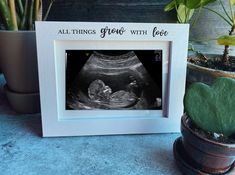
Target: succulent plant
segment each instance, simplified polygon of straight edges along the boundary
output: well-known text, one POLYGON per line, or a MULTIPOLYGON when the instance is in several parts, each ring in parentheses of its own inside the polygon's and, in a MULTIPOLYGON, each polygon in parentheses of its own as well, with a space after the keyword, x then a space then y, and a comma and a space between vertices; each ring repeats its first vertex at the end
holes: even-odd
MULTIPOLYGON (((6 30, 15 30, 13 31, 22 30, 34 30, 34 22, 40 20, 42 20, 42 0, 0 0, 0 12, 2 21, 1 22, 6 30)), ((52 4, 55 0, 51 0, 47 11, 43 19, 44 20, 46 19, 51 8, 52 4)))
POLYGON ((202 83, 195 83, 190 86, 187 90, 184 100, 184 104, 186 113, 190 118, 197 126, 205 131, 213 133, 222 134, 229 137, 235 133, 235 80, 230 78, 218 78, 211 87, 207 85, 202 83))

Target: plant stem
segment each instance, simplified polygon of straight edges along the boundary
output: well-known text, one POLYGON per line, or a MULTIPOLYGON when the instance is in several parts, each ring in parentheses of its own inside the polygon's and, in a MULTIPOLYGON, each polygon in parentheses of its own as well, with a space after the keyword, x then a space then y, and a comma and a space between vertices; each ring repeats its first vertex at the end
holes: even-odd
POLYGON ((15 1, 13 0, 8 0, 10 10, 12 23, 13 25, 13 30, 17 31, 18 30, 17 19, 16 14, 15 1))
POLYGON ((230 21, 233 22, 233 20, 229 15, 226 9, 225 8, 225 7, 221 0, 219 0, 220 3, 223 9, 223 10, 230 21))
POLYGON ((19 7, 20 16, 22 19, 24 11, 23 5, 21 0, 17 0, 18 7, 19 7))
POLYGON ((190 18, 189 20, 190 16, 191 9, 188 9, 186 6, 186 16, 185 23, 189 23, 189 22, 190 18))
POLYGON ((40 0, 35 0, 35 6, 34 17, 35 21, 38 21, 39 17, 39 11, 40 7, 39 9, 40 5, 40 0))
POLYGON ((188 16, 187 7, 185 5, 185 18, 184 23, 188 22, 187 21, 188 16))
MULTIPOLYGON (((223 60, 222 60, 224 63, 228 63, 229 61, 229 45, 225 45, 223 56, 223 60)), ((234 24, 231 28, 230 33, 229 31, 229 35, 233 35, 235 29, 235 25, 234 24)))
POLYGON ((25 0, 24 11, 24 13, 20 26, 21 31, 22 29, 26 29, 26 19, 28 12, 28 0, 25 0))
POLYGON ((31 3, 29 13, 29 30, 33 30, 34 26, 33 25, 33 12, 34 4, 34 0, 31 0, 31 3))
POLYGON ((203 7, 203 8, 208 10, 216 14, 229 24, 231 26, 233 26, 233 23, 232 23, 228 20, 221 14, 216 11, 206 7, 203 7))
POLYGON ((230 7, 231 17, 233 21, 233 25, 234 23, 234 15, 232 5, 231 0, 229 1, 230 7))
POLYGON ((43 21, 47 20, 49 13, 51 9, 52 5, 54 2, 54 0, 51 0, 49 6, 43 19, 43 21))
POLYGON ((10 10, 7 3, 7 0, 0 0, 0 10, 2 13, 3 19, 5 19, 6 27, 8 30, 13 30, 14 27, 12 23, 11 17, 10 10))
POLYGON ((201 11, 202 7, 200 7, 193 22, 191 26, 191 28, 193 28, 195 24, 196 24, 199 18, 201 11))

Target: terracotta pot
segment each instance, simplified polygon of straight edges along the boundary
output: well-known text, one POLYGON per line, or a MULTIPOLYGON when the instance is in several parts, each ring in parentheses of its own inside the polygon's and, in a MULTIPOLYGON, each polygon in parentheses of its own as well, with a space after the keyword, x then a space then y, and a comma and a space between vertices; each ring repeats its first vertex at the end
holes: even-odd
MULTIPOLYGON (((194 82, 202 82, 206 84, 211 85, 214 81, 216 78, 221 77, 227 77, 234 78, 235 80, 235 72, 230 72, 226 71, 218 70, 213 69, 204 67, 188 62, 187 65, 187 84, 190 84, 194 82)), ((213 58, 220 55, 207 54, 206 56, 209 58, 213 58)))
POLYGON ((0 31, 0 62, 1 68, 7 83, 7 86, 4 88, 9 102, 13 109, 14 109, 18 112, 23 113, 36 113, 40 111, 39 89, 39 85, 37 63, 36 38, 35 31, 16 31, 18 32, 10 31, 0 31))
POLYGON ((211 140, 208 139, 200 135, 193 130, 189 127, 189 118, 185 115, 184 115, 181 120, 182 143, 184 149, 190 160, 189 161, 194 162, 194 165, 192 165, 201 171, 206 173, 213 174, 225 173, 231 170, 235 161, 235 144, 231 144, 221 143, 211 140))

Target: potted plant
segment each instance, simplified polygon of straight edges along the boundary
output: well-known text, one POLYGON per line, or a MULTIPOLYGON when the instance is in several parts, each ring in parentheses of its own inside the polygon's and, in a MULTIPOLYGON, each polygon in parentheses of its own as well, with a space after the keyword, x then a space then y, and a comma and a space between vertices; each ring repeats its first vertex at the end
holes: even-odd
POLYGON ((228 0, 229 8, 226 8, 225 4, 220 0, 174 0, 165 7, 166 12, 175 8, 178 16, 184 16, 186 20, 179 20, 179 17, 178 18, 178 22, 188 23, 192 17, 191 13, 195 10, 199 11, 194 19, 196 19, 192 22, 192 26, 197 21, 200 15, 200 11, 203 9, 208 11, 218 16, 226 22, 230 27, 230 29, 227 35, 221 36, 216 38, 218 44, 224 45, 224 51, 222 55, 208 54, 206 55, 192 49, 193 53, 189 55, 188 61, 187 72, 187 83, 198 82, 203 82, 209 84, 213 82, 215 78, 220 77, 228 77, 235 78, 235 58, 229 55, 229 45, 235 45, 235 41, 234 30, 235 26, 234 13, 233 8, 235 4, 235 1, 231 0, 228 0), (209 4, 216 2, 220 5, 219 6, 224 13, 221 13, 206 6, 209 4), (183 6, 186 10, 179 10, 179 6, 183 6))
POLYGON ((189 86, 186 92, 184 100, 185 114, 181 120, 181 128, 182 138, 177 139, 174 144, 174 154, 177 164, 183 172, 185 174, 231 174, 235 174, 234 166, 235 164, 235 112, 234 108, 235 104, 235 79, 222 77, 217 79, 211 87, 203 83, 194 83, 189 86))
MULTIPOLYGON (((0 6, 1 24, 2 30, 0 30, 0 63, 2 71, 6 80, 6 84, 4 88, 9 102, 12 107, 18 112, 23 113, 35 113, 40 111, 39 89, 38 74, 37 64, 36 41, 36 37, 34 29, 34 22, 38 20, 42 20, 42 0, 31 0, 33 1, 25 0, 26 1, 18 0, 0 0, 0 6)), ((50 9, 53 2, 53 0, 51 0, 50 4, 46 13, 43 20, 47 18, 50 9)))

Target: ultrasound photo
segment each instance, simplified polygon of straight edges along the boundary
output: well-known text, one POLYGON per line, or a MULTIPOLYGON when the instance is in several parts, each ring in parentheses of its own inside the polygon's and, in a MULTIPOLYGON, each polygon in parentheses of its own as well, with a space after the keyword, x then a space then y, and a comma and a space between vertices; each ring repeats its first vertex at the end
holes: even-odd
POLYGON ((98 109, 113 110, 131 109, 146 110, 158 110, 162 109, 162 50, 66 50, 66 89, 66 102, 65 106, 66 110, 98 109))

